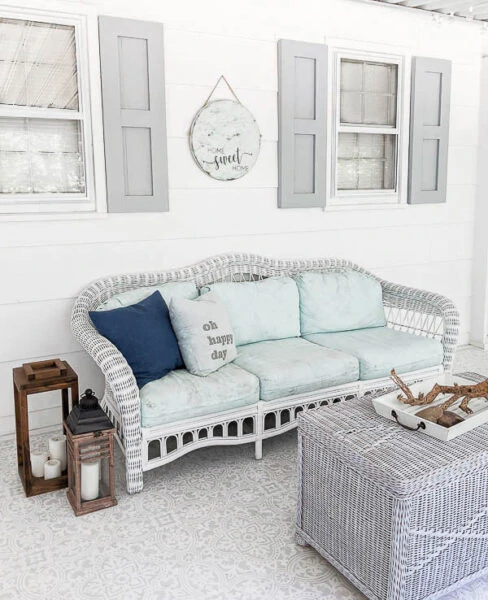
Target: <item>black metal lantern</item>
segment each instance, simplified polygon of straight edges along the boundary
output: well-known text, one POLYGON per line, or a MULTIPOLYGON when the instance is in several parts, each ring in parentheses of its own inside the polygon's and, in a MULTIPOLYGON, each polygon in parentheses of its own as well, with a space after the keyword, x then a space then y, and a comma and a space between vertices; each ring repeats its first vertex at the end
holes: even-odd
POLYGON ((87 389, 80 399, 80 403, 74 407, 68 416, 64 424, 67 441, 68 487, 67 497, 76 515, 77 516, 118 504, 114 492, 114 444, 113 440, 115 429, 99 404, 97 399, 92 390, 87 389))
POLYGON ((100 406, 97 398, 91 389, 87 389, 80 399, 79 404, 75 405, 66 420, 66 424, 74 435, 76 435, 104 430, 113 428, 111 421, 100 406))

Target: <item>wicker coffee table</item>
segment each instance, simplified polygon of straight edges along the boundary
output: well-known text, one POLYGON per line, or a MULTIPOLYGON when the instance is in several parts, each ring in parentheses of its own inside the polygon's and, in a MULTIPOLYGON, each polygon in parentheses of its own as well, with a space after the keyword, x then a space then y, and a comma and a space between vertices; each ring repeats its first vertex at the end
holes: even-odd
MULTIPOLYGON (((377 600, 416 600, 437 598, 488 571, 488 425, 481 426, 449 442, 442 442, 419 432, 408 431, 375 413, 370 397, 329 406, 301 415, 299 421, 299 476, 297 522, 297 543, 309 544, 337 568, 369 598, 377 600)), ((463 378, 479 381, 484 378, 471 374, 462 374, 463 378)))

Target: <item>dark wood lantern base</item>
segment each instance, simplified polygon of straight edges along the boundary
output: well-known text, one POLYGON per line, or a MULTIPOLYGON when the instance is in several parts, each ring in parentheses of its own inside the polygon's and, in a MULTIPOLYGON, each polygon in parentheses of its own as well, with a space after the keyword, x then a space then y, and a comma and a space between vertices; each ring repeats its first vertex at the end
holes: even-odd
POLYGON ((72 489, 68 489, 67 496, 68 500, 76 516, 81 516, 99 510, 117 505, 117 500, 113 497, 108 496, 89 501, 77 502, 76 496, 72 489))
POLYGON ((114 455, 114 428, 74 435, 65 420, 64 428, 67 439, 67 453, 68 487, 67 498, 76 516, 80 516, 92 512, 117 505, 115 496, 114 455), (98 462, 101 475, 98 486, 98 496, 90 500, 82 500, 83 465, 98 462))

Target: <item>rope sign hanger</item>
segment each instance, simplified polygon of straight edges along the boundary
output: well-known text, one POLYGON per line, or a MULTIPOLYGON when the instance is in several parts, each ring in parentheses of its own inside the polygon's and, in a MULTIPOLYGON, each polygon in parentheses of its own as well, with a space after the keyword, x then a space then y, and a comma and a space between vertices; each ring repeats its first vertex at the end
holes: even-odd
POLYGON ((217 81, 209 95, 206 100, 203 106, 206 106, 209 102, 210 99, 219 85, 221 81, 224 81, 230 91, 236 100, 237 102, 241 103, 238 97, 234 91, 232 87, 225 76, 222 74, 217 81))
POLYGON ((228 181, 240 178, 247 174, 253 167, 259 154, 261 138, 258 126, 252 114, 241 102, 224 75, 221 75, 208 96, 203 105, 194 118, 190 130, 189 140, 191 152, 196 163, 202 171, 211 177, 223 181, 228 181), (211 99, 221 81, 225 83, 235 99, 211 99))

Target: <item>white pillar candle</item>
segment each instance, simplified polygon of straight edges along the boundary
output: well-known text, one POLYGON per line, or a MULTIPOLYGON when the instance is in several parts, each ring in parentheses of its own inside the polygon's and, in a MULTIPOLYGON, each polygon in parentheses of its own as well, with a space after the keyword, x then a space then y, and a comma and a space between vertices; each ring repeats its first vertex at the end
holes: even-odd
POLYGON ((99 492, 100 465, 100 460, 92 462, 81 462, 81 500, 86 501, 97 499, 99 492))
POLYGON ((49 450, 50 458, 54 459, 58 459, 61 463, 61 471, 65 471, 67 465, 66 442, 66 435, 58 435, 49 438, 49 450))
POLYGON ((48 460, 48 456, 47 452, 39 451, 33 451, 30 453, 31 467, 31 472, 34 477, 44 477, 44 463, 48 460))
POLYGON ((44 465, 44 477, 46 480, 56 478, 61 475, 61 463, 59 459, 49 459, 44 465))

